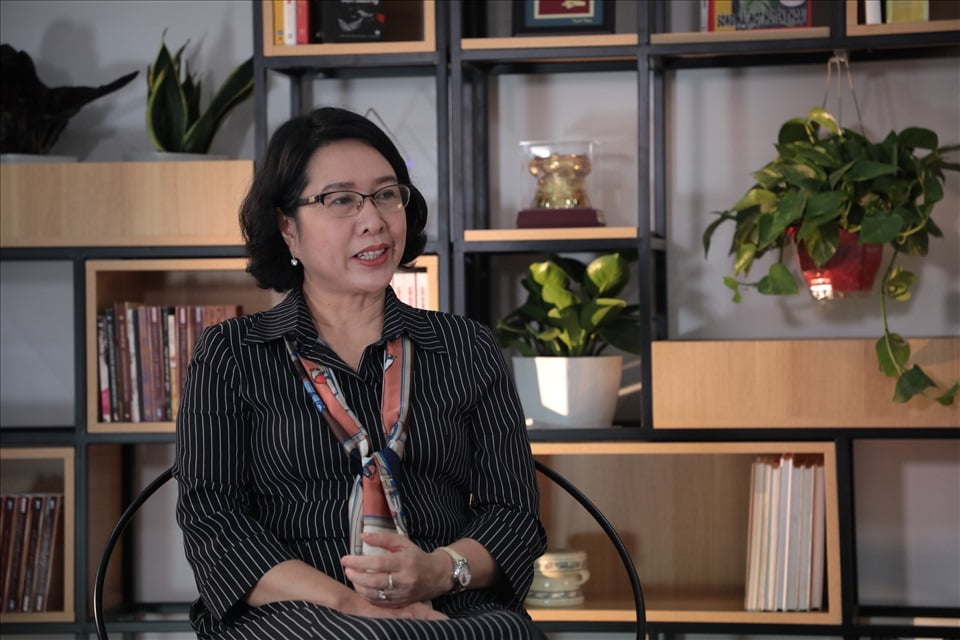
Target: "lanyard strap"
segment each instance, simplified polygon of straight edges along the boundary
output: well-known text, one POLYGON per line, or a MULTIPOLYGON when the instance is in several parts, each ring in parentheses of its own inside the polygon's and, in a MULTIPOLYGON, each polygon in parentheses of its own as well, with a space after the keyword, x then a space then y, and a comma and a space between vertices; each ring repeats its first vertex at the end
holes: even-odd
POLYGON ((362 531, 393 530, 407 536, 399 488, 400 467, 407 441, 406 423, 409 410, 410 385, 412 377, 413 343, 404 336, 387 342, 384 355, 381 412, 382 427, 387 439, 387 447, 371 454, 368 434, 346 402, 333 371, 329 367, 315 363, 300 355, 296 342, 285 336, 284 341, 288 354, 306 392, 338 440, 349 458, 359 460, 360 467, 349 502, 351 548, 355 554, 370 553, 371 548, 364 548, 361 537, 362 531))

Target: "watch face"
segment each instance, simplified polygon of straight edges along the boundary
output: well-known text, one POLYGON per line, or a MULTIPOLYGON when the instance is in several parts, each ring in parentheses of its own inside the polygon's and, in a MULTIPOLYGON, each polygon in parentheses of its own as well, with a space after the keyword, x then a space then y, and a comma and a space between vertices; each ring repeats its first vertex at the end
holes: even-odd
POLYGON ((465 562, 459 564, 457 568, 456 574, 457 580, 462 587, 466 587, 470 584, 471 576, 469 565, 465 562))

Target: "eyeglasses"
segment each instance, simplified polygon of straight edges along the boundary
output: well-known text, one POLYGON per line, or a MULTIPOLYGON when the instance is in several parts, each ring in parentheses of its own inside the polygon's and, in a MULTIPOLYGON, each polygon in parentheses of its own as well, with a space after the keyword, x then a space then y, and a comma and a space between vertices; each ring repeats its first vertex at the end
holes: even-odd
POLYGON ((397 184, 383 187, 370 194, 366 194, 349 190, 342 190, 327 192, 297 200, 297 207, 319 203, 323 208, 324 212, 334 217, 350 217, 358 214, 368 197, 381 214, 394 213, 406 207, 410 200, 411 188, 407 185, 397 184))

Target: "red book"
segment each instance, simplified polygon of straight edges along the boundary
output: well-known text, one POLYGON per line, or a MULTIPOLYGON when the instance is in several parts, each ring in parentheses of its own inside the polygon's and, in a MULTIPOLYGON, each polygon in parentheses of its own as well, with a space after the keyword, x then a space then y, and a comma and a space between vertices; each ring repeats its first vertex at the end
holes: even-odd
POLYGON ((308 0, 296 0, 296 44, 308 44, 310 41, 310 26, 309 7, 308 0))
POLYGON ((29 515, 30 496, 26 495, 15 496, 16 502, 7 566, 4 577, 5 586, 4 591, 5 595, 2 610, 6 612, 15 612, 19 601, 20 577, 29 515))
POLYGON ((55 556, 56 542, 59 536, 63 497, 58 494, 50 494, 45 497, 38 547, 36 575, 33 600, 33 611, 38 612, 46 611, 50 596, 51 581, 55 556))
POLYGON ((4 495, 0 504, 0 611, 2 611, 7 591, 7 571, 9 567, 14 522, 16 518, 16 495, 4 495))
POLYGON ((34 603, 32 599, 36 577, 36 561, 38 557, 38 550, 45 495, 31 495, 30 500, 30 509, 21 570, 18 611, 29 612, 33 611, 34 603))

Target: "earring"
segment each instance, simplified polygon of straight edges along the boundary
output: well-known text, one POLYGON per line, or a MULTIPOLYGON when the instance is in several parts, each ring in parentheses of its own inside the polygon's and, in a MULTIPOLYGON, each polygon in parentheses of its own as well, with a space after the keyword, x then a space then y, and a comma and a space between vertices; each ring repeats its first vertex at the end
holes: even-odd
POLYGON ((299 262, 297 258, 293 257, 291 257, 290 262, 291 265, 295 267, 298 266, 299 262))

